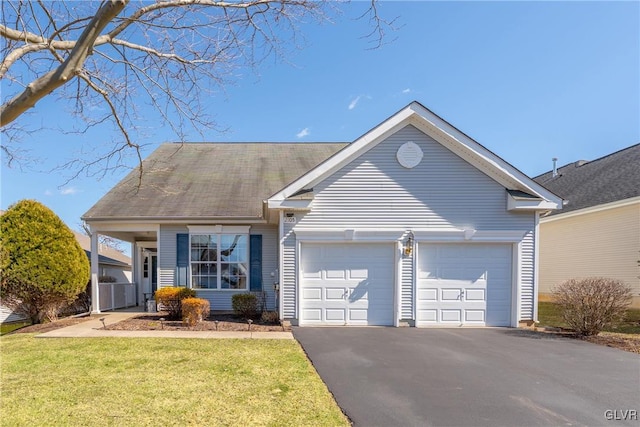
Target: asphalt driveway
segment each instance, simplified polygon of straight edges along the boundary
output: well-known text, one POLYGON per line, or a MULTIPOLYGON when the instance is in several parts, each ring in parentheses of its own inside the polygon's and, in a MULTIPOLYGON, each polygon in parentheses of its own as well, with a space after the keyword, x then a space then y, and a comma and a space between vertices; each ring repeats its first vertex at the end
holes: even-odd
POLYGON ((575 425, 604 426, 640 425, 640 355, 566 338, 560 338, 517 329, 427 329, 405 328, 294 328, 294 333, 342 409, 357 426, 571 426, 575 425))

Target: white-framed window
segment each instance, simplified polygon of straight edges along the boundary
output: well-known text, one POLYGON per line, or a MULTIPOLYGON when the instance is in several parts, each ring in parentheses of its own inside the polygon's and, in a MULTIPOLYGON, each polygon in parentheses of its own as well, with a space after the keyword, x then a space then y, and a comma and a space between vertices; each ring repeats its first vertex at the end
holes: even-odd
POLYGON ((218 227, 213 230, 190 230, 190 286, 195 289, 226 290, 249 290, 248 276, 249 266, 248 227, 218 227))

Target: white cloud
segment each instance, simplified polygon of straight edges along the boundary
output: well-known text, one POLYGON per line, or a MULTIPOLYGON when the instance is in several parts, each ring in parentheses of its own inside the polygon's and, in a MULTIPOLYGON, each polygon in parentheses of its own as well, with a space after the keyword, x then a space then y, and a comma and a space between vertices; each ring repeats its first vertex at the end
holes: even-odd
POLYGON ((310 129, 307 127, 306 127, 296 134, 297 138, 301 139, 309 135, 310 133, 310 129))
POLYGON ((357 105, 361 98, 361 96, 357 96, 356 98, 351 101, 348 107, 349 110, 353 110, 357 105))
POLYGON ((79 191, 77 188, 73 187, 68 187, 60 190, 60 194, 63 195, 73 195, 79 192, 79 191))
POLYGON ((410 88, 407 88, 403 90, 402 91, 403 94, 407 94, 411 92, 410 88))
POLYGON ((52 196, 53 194, 53 192, 49 190, 46 190, 44 193, 45 196, 52 196))

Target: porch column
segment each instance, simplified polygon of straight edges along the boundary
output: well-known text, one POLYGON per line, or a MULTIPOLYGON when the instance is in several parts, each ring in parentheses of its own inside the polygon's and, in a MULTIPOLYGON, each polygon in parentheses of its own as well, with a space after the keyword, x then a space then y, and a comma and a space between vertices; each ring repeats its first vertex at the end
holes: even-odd
POLYGON ((90 259, 91 269, 92 309, 92 313, 100 313, 100 301, 98 281, 99 269, 99 248, 98 239, 99 235, 97 231, 92 231, 91 236, 91 261, 90 259))

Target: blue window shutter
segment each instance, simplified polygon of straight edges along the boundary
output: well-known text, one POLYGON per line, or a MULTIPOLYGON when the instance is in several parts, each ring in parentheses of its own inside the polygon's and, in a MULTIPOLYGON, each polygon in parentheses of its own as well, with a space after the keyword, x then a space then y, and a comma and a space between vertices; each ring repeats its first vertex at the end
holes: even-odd
POLYGON ((250 291, 262 291, 262 235, 250 235, 250 291))
POLYGON ((176 252, 177 256, 176 263, 176 286, 180 286, 184 287, 187 286, 188 279, 187 277, 188 273, 189 259, 189 234, 181 233, 176 235, 177 240, 176 245, 176 252))

